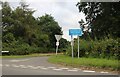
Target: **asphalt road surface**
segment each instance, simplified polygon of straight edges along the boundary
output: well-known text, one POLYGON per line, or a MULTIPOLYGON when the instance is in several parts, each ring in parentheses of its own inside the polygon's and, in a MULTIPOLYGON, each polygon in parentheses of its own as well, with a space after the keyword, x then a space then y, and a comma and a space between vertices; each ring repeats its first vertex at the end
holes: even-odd
POLYGON ((52 64, 47 61, 48 59, 48 57, 31 57, 33 58, 29 58, 15 59, 2 59, 2 64, 0 64, 0 68, 2 68, 2 75, 116 75, 118 74, 114 74, 107 72, 103 71, 97 72, 93 70, 82 70, 77 68, 73 68, 61 66, 60 65, 52 64))

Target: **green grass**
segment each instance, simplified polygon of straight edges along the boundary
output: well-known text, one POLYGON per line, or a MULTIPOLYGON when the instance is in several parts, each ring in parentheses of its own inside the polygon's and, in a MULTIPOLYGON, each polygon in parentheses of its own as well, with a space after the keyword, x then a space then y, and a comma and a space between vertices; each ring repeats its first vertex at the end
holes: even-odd
POLYGON ((118 67, 120 70, 120 66, 118 64, 118 60, 110 60, 106 59, 92 58, 78 58, 80 59, 76 58, 72 58, 68 56, 63 55, 59 55, 57 56, 51 56, 48 61, 54 63, 61 64, 74 67, 78 67, 85 66, 90 67, 105 68, 111 68, 113 70, 118 70, 118 67))
POLYGON ((40 53, 36 54, 38 53, 34 54, 26 55, 16 55, 4 56, 0 56, 0 58, 22 58, 35 57, 48 56, 56 55, 54 53, 42 54, 38 54, 40 53))

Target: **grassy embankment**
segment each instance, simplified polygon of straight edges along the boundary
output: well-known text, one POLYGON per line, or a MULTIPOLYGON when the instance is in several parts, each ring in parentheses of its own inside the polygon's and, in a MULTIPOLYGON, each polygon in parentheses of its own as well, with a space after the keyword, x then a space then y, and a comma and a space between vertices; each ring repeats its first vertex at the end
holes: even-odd
POLYGON ((36 53, 37 54, 24 55, 12 55, 4 56, 0 56, 0 58, 22 58, 35 57, 48 56, 56 55, 54 54, 56 53, 46 53, 42 54, 36 53))
POLYGON ((62 55, 57 55, 59 56, 54 56, 50 57, 48 61, 54 63, 60 64, 68 66, 77 67, 85 67, 90 68, 88 67, 92 68, 91 67, 95 68, 93 67, 98 68, 103 68, 101 69, 105 68, 103 69, 117 70, 119 69, 120 71, 120 67, 118 63, 119 63, 118 60, 112 60, 104 59, 100 58, 102 59, 98 58, 78 58, 80 59, 76 58, 72 58, 68 56, 62 55))

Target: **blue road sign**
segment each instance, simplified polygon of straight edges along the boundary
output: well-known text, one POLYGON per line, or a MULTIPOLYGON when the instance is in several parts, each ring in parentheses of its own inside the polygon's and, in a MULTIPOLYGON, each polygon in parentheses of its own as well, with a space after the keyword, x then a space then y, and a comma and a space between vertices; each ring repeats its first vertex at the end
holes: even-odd
POLYGON ((69 29, 69 35, 73 36, 71 35, 77 35, 82 36, 82 30, 80 29, 69 29))

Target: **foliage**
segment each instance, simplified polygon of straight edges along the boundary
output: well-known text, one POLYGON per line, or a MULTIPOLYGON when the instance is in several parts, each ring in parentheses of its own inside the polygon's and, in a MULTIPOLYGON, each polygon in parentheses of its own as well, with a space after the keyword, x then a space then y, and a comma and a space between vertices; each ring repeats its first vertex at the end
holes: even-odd
MULTIPOLYGON (((79 11, 79 12, 83 12, 85 15, 86 22, 81 19, 81 21, 79 21, 80 26, 84 32, 84 36, 83 34, 81 41, 80 39, 80 56, 83 57, 93 57, 106 58, 110 59, 111 58, 116 59, 120 59, 120 55, 119 57, 120 51, 120 25, 120 15, 119 17, 120 12, 119 5, 120 7, 120 2, 84 2, 80 1, 82 2, 78 2, 76 6, 78 7, 79 11)), ((75 53, 77 53, 76 49, 74 49, 75 53)), ((77 45, 77 43, 74 44, 77 45)), ((75 48, 77 47, 76 45, 75 48)))
MULTIPOLYGON (((13 9, 11 9, 11 7, 8 2, 2 2, 2 25, 3 23, 2 28, 3 28, 2 31, 3 33, 2 38, 3 46, 2 50, 6 50, 10 51, 9 55, 24 55, 32 53, 42 53, 51 52, 55 52, 55 34, 62 34, 61 28, 58 23, 51 15, 46 14, 40 17, 36 18, 33 15, 35 11, 31 9, 29 9, 29 5, 24 2, 21 1, 19 6, 13 9)), ((60 48, 65 47, 65 44, 62 44, 64 45, 60 48)), ((65 38, 63 42, 66 41, 65 38)))
POLYGON ((66 39, 62 38, 61 37, 60 42, 59 48, 68 48, 66 47, 70 44, 69 43, 66 39))
POLYGON ((3 40, 1 41, 8 43, 12 43, 10 42, 15 41, 14 35, 11 33, 6 34, 4 37, 3 35, 3 40))
MULTIPOLYGON (((94 57, 99 58, 106 58, 111 59, 109 58, 116 59, 120 59, 120 55, 119 57, 120 51, 120 47, 119 49, 120 45, 120 42, 119 44, 120 39, 104 38, 106 39, 98 40, 91 40, 93 39, 89 40, 80 39, 80 48, 79 46, 80 50, 80 57, 92 57, 96 58, 94 57)), ((78 48, 77 44, 78 46, 77 41, 76 39, 74 46, 74 56, 77 57, 78 52, 77 51, 77 46, 78 48)), ((70 55, 71 55, 71 48, 70 46, 67 50, 67 54, 70 55)))
MULTIPOLYGON (((100 39, 110 35, 116 37, 114 38, 119 37, 120 37, 120 25, 119 27, 120 23, 119 24, 120 20, 120 8, 119 10, 120 6, 120 2, 79 2, 78 1, 77 6, 79 10, 79 12, 83 12, 85 14, 86 22, 86 23, 81 20, 80 22, 80 26, 83 28, 85 28, 85 25, 88 25, 88 29, 91 29, 92 30, 91 35, 92 39, 94 36, 94 38, 96 37, 100 39)), ((88 32, 87 30, 86 32, 88 32)))
POLYGON ((38 22, 38 24, 43 32, 44 33, 45 33, 50 37, 52 38, 49 38, 50 43, 50 47, 53 47, 51 48, 55 47, 55 42, 56 38, 55 40, 55 34, 60 34, 58 35, 62 34, 61 28, 55 20, 51 15, 45 14, 44 16, 40 17, 37 18, 38 22))

